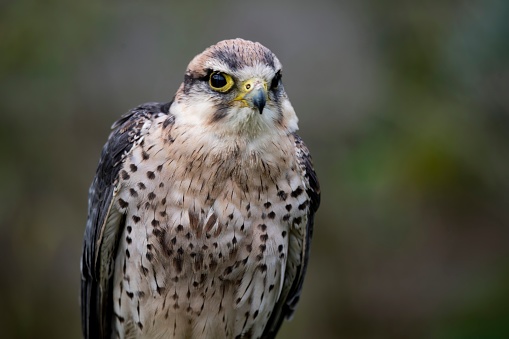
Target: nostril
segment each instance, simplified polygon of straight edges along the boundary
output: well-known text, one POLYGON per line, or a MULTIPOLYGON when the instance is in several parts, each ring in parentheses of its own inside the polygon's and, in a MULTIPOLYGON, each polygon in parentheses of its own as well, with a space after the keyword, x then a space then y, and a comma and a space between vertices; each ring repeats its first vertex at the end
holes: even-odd
POLYGON ((251 83, 250 85, 249 83, 245 85, 246 90, 249 90, 251 87, 251 83))

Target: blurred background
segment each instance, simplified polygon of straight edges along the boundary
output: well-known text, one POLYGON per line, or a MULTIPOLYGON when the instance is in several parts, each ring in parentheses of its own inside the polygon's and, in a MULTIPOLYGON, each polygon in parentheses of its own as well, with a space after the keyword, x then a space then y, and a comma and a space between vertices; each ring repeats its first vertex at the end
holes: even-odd
POLYGON ((188 1, 174 4, 164 1, 107 1, 21 0, 0 2, 0 325, 3 338, 80 338, 79 265, 87 205, 87 191, 111 123, 130 108, 147 101, 169 101, 178 88, 190 58, 221 39, 240 37, 260 42, 272 50, 284 64, 284 85, 300 118, 300 133, 311 150, 322 187, 322 204, 317 217, 310 264, 301 302, 293 321, 284 325, 279 338, 509 338, 509 1, 378 1, 374 0, 352 1, 188 1))

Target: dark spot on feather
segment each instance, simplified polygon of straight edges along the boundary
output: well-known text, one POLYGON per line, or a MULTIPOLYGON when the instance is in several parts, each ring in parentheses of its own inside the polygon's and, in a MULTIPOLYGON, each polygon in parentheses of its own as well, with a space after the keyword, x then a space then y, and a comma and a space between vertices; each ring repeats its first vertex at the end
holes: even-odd
POLYGON ((153 180, 155 177, 155 175, 153 171, 147 171, 147 175, 148 179, 153 180))
POLYGON ((274 211, 271 211, 268 215, 269 219, 274 219, 276 215, 274 211))
POLYGON ((130 168, 131 172, 136 172, 137 170, 137 166, 134 164, 130 164, 130 168))
POLYGON ((148 197, 149 200, 151 200, 155 199, 156 195, 154 192, 150 192, 147 197, 148 197))
POLYGON ((182 272, 182 265, 184 262, 185 261, 181 259, 183 258, 176 257, 174 258, 173 258, 172 262, 176 272, 178 273, 182 272))
POLYGON ((138 223, 141 219, 139 216, 135 215, 133 215, 132 218, 135 223, 138 223))
POLYGON ((126 180, 130 179, 130 175, 126 172, 128 171, 123 170, 122 169, 121 174, 122 179, 126 180))
POLYGON ((292 192, 291 193, 291 197, 295 198, 299 196, 299 195, 303 193, 303 189, 299 186, 298 185, 297 189, 292 192))
POLYGON ((161 240, 164 239, 164 235, 166 232, 166 231, 160 228, 154 228, 152 231, 152 232, 154 235, 155 236, 161 240))
POLYGON ((280 199, 284 201, 285 200, 287 199, 287 193, 285 193, 285 192, 281 190, 281 192, 280 190, 277 194, 280 198, 280 199))
POLYGON ((304 210, 307 206, 309 202, 307 199, 306 201, 305 201, 301 204, 298 206, 299 211, 300 210, 304 210))
POLYGON ((142 272, 144 276, 147 276, 149 272, 148 268, 147 268, 143 266, 141 266, 142 272))
POLYGON ((124 200, 120 198, 119 199, 118 201, 121 208, 124 208, 128 207, 129 204, 124 200))

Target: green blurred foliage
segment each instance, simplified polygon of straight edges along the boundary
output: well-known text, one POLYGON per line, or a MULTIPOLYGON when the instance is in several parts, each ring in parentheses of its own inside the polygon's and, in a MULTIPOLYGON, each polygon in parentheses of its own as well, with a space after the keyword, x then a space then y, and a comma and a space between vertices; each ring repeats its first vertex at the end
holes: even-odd
POLYGON ((3 338, 79 338, 79 259, 86 216, 87 192, 110 124, 129 108, 146 101, 169 101, 183 78, 185 67, 193 56, 219 40, 238 36, 262 42, 276 53, 285 67, 284 85, 300 118, 301 133, 312 151, 323 190, 322 205, 317 218, 310 265, 302 301, 292 322, 284 324, 280 338, 509 338, 509 330, 509 82, 509 2, 505 1, 317 1, 245 2, 219 1, 172 4, 161 1, 97 1, 80 2, 23 0, 0 3, 0 154, 0 252, 2 277, 0 281, 0 322, 3 338))

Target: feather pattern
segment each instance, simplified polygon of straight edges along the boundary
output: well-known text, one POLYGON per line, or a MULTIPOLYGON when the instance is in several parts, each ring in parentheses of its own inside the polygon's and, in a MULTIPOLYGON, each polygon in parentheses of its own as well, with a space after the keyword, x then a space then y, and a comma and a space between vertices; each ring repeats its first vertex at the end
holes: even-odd
POLYGON ((271 339, 275 337, 284 319, 290 319, 293 315, 297 304, 299 300, 309 257, 310 245, 313 233, 314 220, 314 216, 320 204, 320 189, 318 180, 314 169, 309 151, 299 135, 292 133, 295 145, 295 152, 302 175, 305 179, 306 191, 309 201, 309 205, 306 226, 301 238, 297 240, 304 242, 301 246, 296 247, 302 249, 297 260, 296 272, 293 274, 293 278, 288 278, 288 272, 285 276, 286 283, 285 284, 286 288, 282 291, 281 296, 276 305, 263 334, 262 339, 271 339))
POLYGON ((89 191, 88 203, 89 207, 84 239, 84 243, 81 264, 81 290, 82 330, 85 338, 109 338, 111 331, 110 321, 112 309, 111 290, 111 277, 113 270, 118 237, 123 226, 121 214, 117 211, 112 211, 113 199, 116 193, 119 172, 127 155, 141 140, 151 120, 158 115, 167 114, 170 104, 148 103, 131 110, 119 119, 112 127, 112 131, 102 151, 95 177, 89 191))

